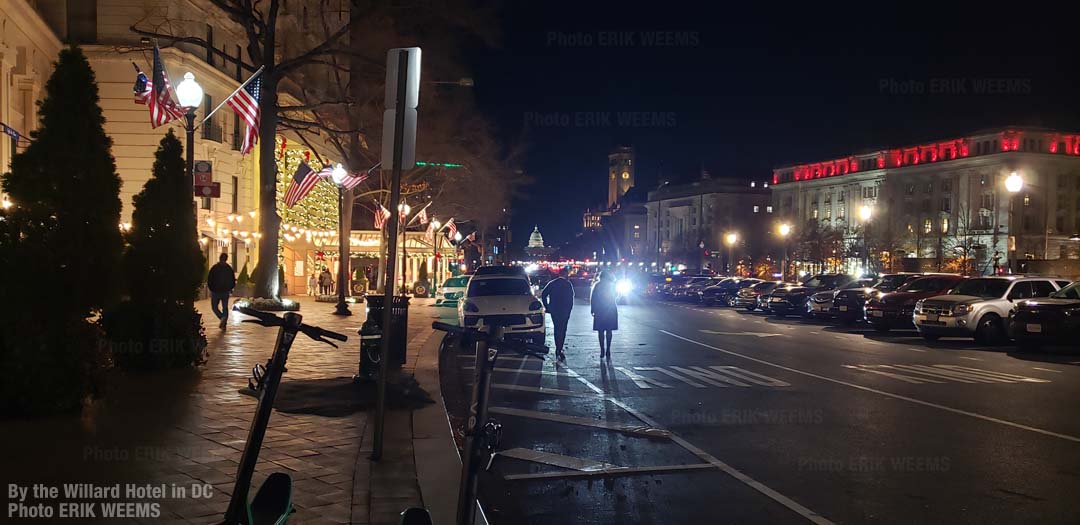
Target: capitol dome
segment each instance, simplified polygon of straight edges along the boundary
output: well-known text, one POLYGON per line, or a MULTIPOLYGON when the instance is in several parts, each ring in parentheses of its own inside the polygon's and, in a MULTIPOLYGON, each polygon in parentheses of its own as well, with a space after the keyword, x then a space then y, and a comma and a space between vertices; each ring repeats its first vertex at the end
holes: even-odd
POLYGON ((530 236, 528 244, 528 248, 542 248, 545 246, 544 241, 542 235, 539 231, 538 226, 535 226, 533 231, 530 236))

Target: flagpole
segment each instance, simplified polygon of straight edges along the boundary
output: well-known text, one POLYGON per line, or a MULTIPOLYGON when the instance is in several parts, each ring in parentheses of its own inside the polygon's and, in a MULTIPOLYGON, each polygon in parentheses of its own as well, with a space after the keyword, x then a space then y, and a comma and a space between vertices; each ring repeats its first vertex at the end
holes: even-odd
POLYGON ((405 226, 407 229, 407 227, 412 225, 415 220, 419 217, 419 214, 428 208, 433 202, 434 201, 430 201, 428 204, 423 207, 420 211, 413 215, 413 216, 405 226))
POLYGON ((234 96, 254 79, 258 75, 262 72, 265 66, 260 66, 251 76, 227 97, 212 111, 208 113, 198 127, 201 127, 205 122, 234 96))

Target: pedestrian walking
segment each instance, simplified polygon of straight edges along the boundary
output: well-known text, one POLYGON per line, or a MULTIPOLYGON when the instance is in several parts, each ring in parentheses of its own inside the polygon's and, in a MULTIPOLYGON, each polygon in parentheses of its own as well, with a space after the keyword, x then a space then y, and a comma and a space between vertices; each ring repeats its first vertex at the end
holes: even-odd
POLYGON ((573 284, 566 278, 568 274, 568 268, 564 267, 559 272, 558 277, 548 282, 541 292, 541 300, 547 312, 551 317, 554 330, 554 338, 556 349, 556 359, 565 362, 564 346, 567 327, 573 306, 574 298, 573 284))
POLYGON ((593 319, 593 329, 598 332, 598 337, 601 350, 601 358, 611 359, 611 343, 613 335, 613 331, 618 329, 617 297, 614 274, 610 271, 605 271, 600 274, 599 280, 593 288, 590 300, 593 319))
POLYGON ((321 295, 328 295, 333 280, 331 275, 328 269, 324 267, 321 273, 319 278, 320 292, 321 295))
POLYGON ((308 284, 308 295, 315 296, 318 290, 318 281, 314 273, 309 275, 308 284))
POLYGON ((229 297, 236 284, 235 273, 232 267, 227 263, 228 255, 224 253, 219 256, 219 261, 210 269, 207 279, 207 285, 211 295, 211 309, 220 321, 219 327, 224 330, 227 325, 229 306, 229 297))

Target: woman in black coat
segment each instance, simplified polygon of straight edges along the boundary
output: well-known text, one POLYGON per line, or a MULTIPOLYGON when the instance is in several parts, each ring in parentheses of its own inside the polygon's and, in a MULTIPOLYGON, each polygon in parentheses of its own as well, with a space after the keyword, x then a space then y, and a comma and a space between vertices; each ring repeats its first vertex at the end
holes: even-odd
POLYGON ((593 288, 590 301, 593 318, 593 329, 598 332, 598 335, 602 358, 607 357, 610 361, 611 355, 611 343, 613 335, 613 331, 618 329, 617 295, 614 276, 610 271, 605 271, 600 274, 600 279, 593 288))

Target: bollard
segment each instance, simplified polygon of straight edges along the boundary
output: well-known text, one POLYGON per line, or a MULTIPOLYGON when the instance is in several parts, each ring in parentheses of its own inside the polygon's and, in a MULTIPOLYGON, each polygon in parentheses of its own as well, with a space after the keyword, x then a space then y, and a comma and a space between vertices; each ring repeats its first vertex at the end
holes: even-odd
POLYGON ((358 366, 358 373, 353 377, 354 382, 374 381, 377 377, 379 370, 379 362, 381 358, 380 345, 383 333, 377 322, 373 317, 369 317, 362 325, 358 332, 360 339, 360 354, 358 366))

